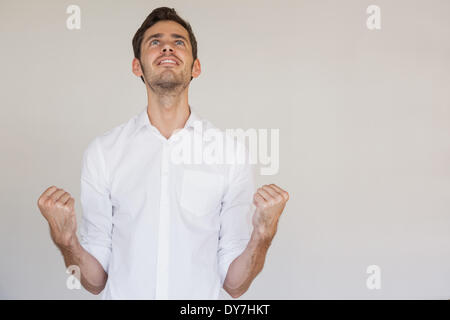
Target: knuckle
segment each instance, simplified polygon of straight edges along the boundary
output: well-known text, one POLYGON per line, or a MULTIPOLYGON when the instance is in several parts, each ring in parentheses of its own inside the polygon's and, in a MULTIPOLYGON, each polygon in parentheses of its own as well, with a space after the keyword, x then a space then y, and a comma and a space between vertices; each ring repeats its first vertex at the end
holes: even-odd
POLYGON ((74 206, 74 201, 72 197, 71 200, 68 201, 66 205, 69 210, 73 210, 74 206))
POLYGON ((48 197, 44 200, 43 205, 46 207, 52 207, 54 204, 54 200, 50 197, 48 197))

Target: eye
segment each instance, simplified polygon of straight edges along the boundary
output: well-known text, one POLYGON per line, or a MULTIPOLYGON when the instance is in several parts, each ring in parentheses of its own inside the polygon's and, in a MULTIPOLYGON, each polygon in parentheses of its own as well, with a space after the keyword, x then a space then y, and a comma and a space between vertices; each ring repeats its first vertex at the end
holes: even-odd
POLYGON ((156 40, 152 40, 150 43, 150 45, 154 45, 152 44, 156 41, 159 42, 159 41, 155 39, 156 40))
POLYGON ((184 42, 181 40, 176 40, 175 43, 181 43, 179 44, 184 45, 184 42))

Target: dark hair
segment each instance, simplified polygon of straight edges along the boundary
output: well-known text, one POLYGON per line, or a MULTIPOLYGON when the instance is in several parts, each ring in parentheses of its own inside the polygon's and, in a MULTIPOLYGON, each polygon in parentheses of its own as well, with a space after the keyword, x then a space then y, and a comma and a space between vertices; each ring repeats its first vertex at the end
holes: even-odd
MULTIPOLYGON (((165 20, 173 21, 179 24, 187 30, 192 49, 193 61, 197 60, 197 42, 195 36, 189 23, 181 18, 177 13, 174 8, 160 7, 155 9, 149 14, 135 34, 132 41, 134 55, 140 62, 141 54, 141 46, 144 34, 147 30, 155 24, 160 21, 167 21, 165 20)), ((142 76, 141 75, 141 79, 145 82, 142 76)))

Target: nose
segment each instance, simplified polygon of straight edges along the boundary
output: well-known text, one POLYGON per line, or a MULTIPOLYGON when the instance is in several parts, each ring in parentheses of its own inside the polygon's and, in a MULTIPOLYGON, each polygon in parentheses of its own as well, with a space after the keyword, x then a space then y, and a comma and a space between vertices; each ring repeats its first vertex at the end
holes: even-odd
POLYGON ((173 53, 173 49, 169 46, 171 45, 166 44, 166 46, 165 44, 162 50, 163 54, 164 53, 170 52, 173 53))

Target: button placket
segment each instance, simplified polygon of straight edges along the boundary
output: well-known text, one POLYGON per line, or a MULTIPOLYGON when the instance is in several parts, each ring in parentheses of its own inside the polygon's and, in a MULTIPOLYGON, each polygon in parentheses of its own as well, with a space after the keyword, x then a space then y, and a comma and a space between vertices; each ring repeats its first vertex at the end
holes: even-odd
POLYGON ((157 270, 157 278, 155 299, 169 299, 169 260, 170 238, 170 214, 169 191, 169 150, 167 142, 163 143, 161 162, 161 182, 160 207, 159 224, 158 247, 157 270))

